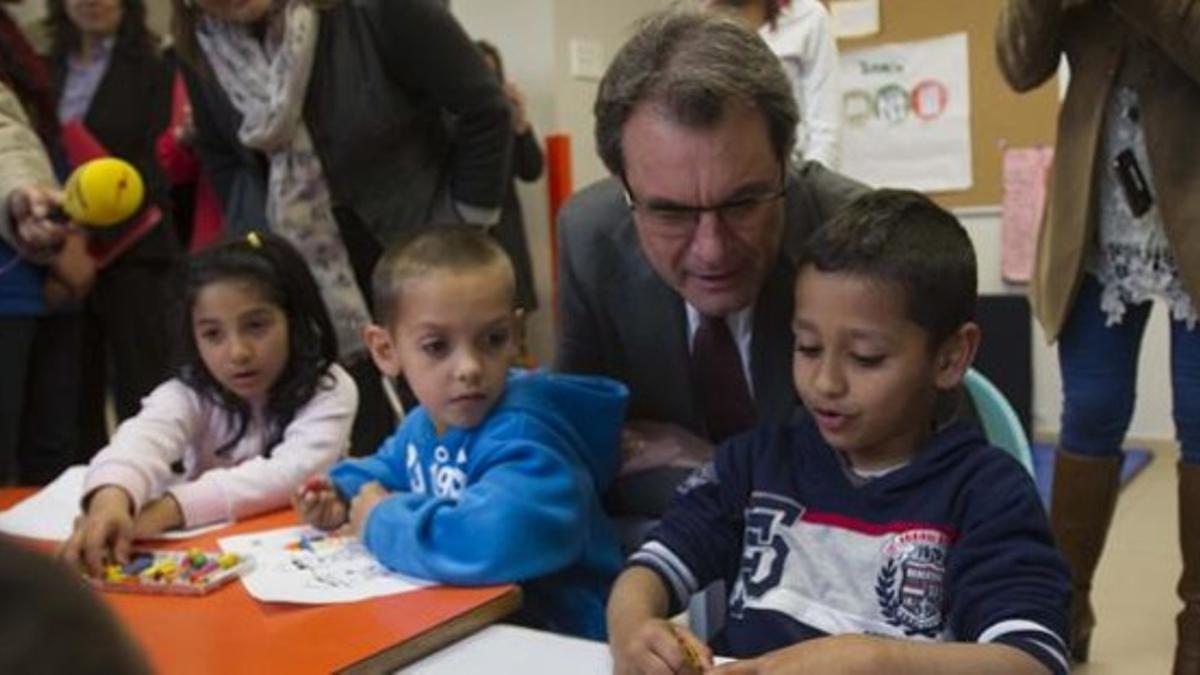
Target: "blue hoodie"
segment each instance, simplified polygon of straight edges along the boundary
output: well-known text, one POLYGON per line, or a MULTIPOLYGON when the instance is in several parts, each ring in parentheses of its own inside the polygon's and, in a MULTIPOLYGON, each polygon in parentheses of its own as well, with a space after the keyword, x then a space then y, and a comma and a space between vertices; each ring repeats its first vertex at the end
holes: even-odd
POLYGON ((329 474, 342 497, 351 498, 368 481, 376 481, 396 493, 378 504, 369 515, 362 534, 366 547, 387 567, 406 574, 457 585, 478 585, 519 582, 524 591, 523 613, 545 629, 595 639, 605 638, 604 609, 609 589, 622 563, 616 531, 603 512, 600 498, 617 470, 619 436, 628 395, 625 385, 602 377, 511 371, 503 396, 482 423, 473 429, 450 428, 439 438, 426 410, 417 407, 374 456, 340 462, 329 474))

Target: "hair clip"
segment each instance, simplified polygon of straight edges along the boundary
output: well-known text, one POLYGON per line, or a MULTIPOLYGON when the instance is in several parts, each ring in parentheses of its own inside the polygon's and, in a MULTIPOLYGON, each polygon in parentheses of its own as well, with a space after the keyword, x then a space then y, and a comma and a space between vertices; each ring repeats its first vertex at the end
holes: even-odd
POLYGON ((251 231, 246 236, 246 240, 250 247, 257 249, 261 249, 263 245, 262 240, 258 233, 251 231))

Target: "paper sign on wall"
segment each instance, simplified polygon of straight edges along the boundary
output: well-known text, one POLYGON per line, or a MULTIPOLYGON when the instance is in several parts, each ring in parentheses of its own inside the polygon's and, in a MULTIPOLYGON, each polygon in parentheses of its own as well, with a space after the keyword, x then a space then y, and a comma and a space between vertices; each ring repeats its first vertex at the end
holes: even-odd
POLYGON ((1006 282, 1025 283, 1031 279, 1036 255, 1037 240, 1046 205, 1048 177, 1053 160, 1053 149, 1049 147, 1006 148, 1003 159, 1003 187, 1001 233, 1001 273, 1006 282))
POLYGON ((897 187, 928 191, 965 190, 973 184, 970 119, 970 96, 967 33, 958 33, 934 39, 890 44, 843 52, 840 58, 840 71, 843 88, 843 172, 875 187, 897 187))
POLYGON ((835 38, 863 37, 880 33, 880 7, 879 0, 836 0, 829 4, 831 22, 835 38))

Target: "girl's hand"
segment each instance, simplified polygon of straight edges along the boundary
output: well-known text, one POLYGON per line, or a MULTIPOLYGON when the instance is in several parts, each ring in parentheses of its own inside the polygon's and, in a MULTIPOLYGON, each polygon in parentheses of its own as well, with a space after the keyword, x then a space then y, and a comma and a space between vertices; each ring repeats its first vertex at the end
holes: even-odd
POLYGON ((308 479, 293 492, 292 505, 304 523, 323 530, 332 530, 341 526, 346 522, 348 514, 347 506, 327 476, 317 475, 308 479))
POLYGON ((612 645, 615 673, 619 675, 699 674, 712 667, 712 652, 698 637, 685 628, 664 619, 651 619, 642 624, 626 639, 612 645))
POLYGON ((182 527, 185 523, 181 508, 175 498, 168 493, 163 496, 146 504, 134 520, 134 539, 146 538, 157 535, 165 531, 182 527))
POLYGON ((353 499, 350 506, 349 521, 346 527, 348 534, 361 537, 362 532, 370 512, 377 504, 388 497, 390 493, 379 482, 373 481, 363 485, 358 493, 353 499))
POLYGON ((114 486, 104 486, 95 491, 88 503, 87 511, 76 519, 73 533, 58 549, 57 555, 73 567, 80 567, 93 576, 101 576, 106 563, 124 564, 128 562, 134 531, 134 520, 132 514, 132 500, 124 489, 114 486))

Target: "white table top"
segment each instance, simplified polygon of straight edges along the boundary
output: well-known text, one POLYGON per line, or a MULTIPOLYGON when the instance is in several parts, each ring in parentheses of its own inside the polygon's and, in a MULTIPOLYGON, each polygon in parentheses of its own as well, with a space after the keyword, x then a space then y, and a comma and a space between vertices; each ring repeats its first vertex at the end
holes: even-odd
POLYGON ((472 673, 521 673, 525 675, 560 675, 565 672, 574 675, 611 675, 612 663, 607 644, 509 625, 492 625, 449 646, 402 670, 404 674, 427 675, 468 675, 472 673))

